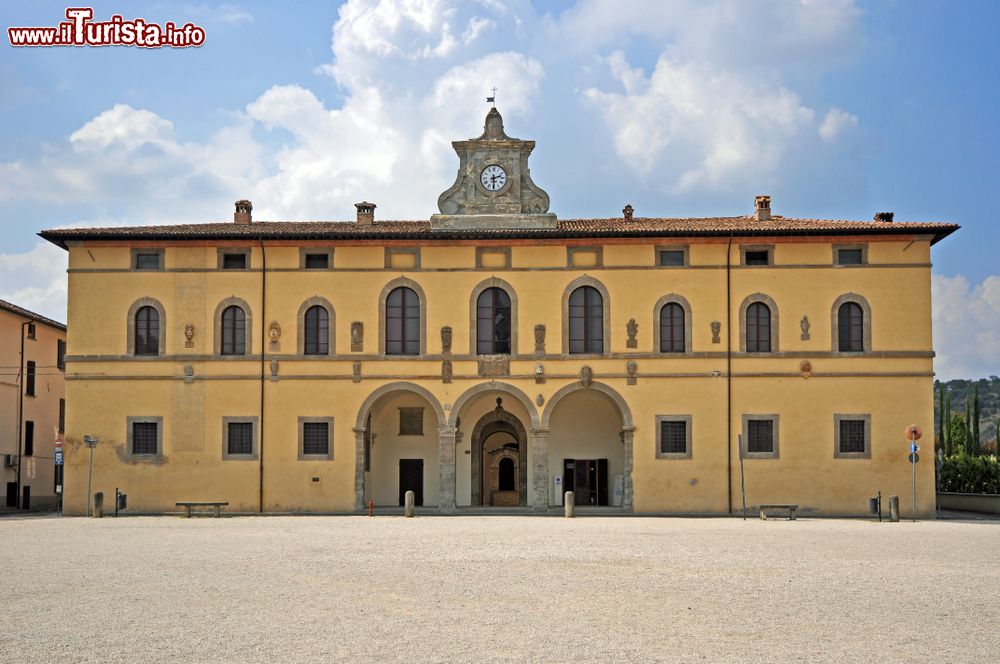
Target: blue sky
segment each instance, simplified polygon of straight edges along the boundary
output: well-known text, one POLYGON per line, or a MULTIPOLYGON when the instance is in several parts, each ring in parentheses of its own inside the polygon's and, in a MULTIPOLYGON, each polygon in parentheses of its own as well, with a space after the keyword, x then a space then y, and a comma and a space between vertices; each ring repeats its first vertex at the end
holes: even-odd
MULTIPOLYGON (((434 211, 437 194, 453 180, 456 161, 448 141, 479 135, 488 87, 495 85, 509 134, 538 141, 531 171, 560 217, 611 216, 629 201, 641 216, 692 216, 749 213, 755 193, 770 193, 778 215, 869 220, 876 211, 894 210, 899 220, 955 220, 964 229, 934 248, 936 368, 945 378, 1000 374, 1000 272, 990 182, 1000 170, 1000 126, 997 122, 1000 3, 822 1, 581 0, 577 2, 352 0, 348 3, 93 3, 97 20, 115 13, 161 23, 191 21, 206 28, 206 44, 198 49, 72 48, 12 49, 3 35, 0 61, 0 296, 63 320, 65 315, 64 255, 39 243, 36 231, 52 226, 169 223, 228 219, 235 199, 252 198, 257 218, 349 219, 356 200, 376 200, 380 218, 425 218, 434 211)), ((54 26, 63 17, 65 3, 6 3, 2 25, 54 26)))

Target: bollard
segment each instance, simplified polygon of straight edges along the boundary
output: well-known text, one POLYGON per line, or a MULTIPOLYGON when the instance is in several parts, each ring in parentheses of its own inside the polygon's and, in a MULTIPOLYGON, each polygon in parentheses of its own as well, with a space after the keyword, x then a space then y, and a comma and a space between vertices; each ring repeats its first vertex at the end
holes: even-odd
POLYGON ((370 517, 374 516, 374 504, 373 500, 369 500, 368 507, 368 516, 370 517))
POLYGON ((404 516, 408 518, 414 517, 415 511, 415 495, 413 491, 408 491, 405 493, 404 504, 404 516))
POLYGON ((101 518, 104 516, 103 497, 103 492, 96 492, 94 495, 94 511, 93 516, 96 518, 101 518))
POLYGON ((899 522, 899 496, 889 496, 890 518, 890 522, 899 522))
POLYGON ((567 491, 564 495, 564 514, 566 518, 575 518, 575 497, 573 491, 567 491))

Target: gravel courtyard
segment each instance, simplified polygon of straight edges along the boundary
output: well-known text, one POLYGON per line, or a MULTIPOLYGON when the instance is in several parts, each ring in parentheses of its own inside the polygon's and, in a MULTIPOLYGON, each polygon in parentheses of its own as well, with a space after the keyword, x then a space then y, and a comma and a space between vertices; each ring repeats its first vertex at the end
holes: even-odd
POLYGON ((263 517, 182 519, 173 517, 0 519, 0 660, 5 662, 80 661, 266 661, 451 662, 770 661, 969 662, 1000 661, 1000 521, 888 523, 842 520, 767 521, 729 519, 470 517, 263 517))

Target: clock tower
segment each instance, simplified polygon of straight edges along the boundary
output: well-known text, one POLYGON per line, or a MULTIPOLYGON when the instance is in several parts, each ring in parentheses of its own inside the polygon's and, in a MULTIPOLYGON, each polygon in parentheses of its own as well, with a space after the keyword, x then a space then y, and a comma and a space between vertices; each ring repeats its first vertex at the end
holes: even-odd
POLYGON ((498 228, 557 228, 556 214, 549 213, 549 195, 531 180, 528 160, 536 142, 512 138, 505 134, 502 117, 494 106, 487 115, 483 134, 478 138, 452 142, 460 161, 456 182, 438 197, 439 214, 431 215, 431 230, 468 230, 498 228))

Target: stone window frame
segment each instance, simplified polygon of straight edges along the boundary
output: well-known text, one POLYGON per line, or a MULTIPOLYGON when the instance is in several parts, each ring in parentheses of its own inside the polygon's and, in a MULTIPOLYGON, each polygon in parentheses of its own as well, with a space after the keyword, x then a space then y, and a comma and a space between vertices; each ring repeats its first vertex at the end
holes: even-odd
POLYGON ((222 419, 222 460, 256 460, 259 455, 259 416, 224 416, 222 419), (229 425, 233 423, 252 423, 252 450, 251 454, 230 454, 228 450, 228 433, 229 425))
POLYGON ((130 307, 127 314, 127 329, 126 338, 127 342, 126 355, 136 359, 162 357, 166 355, 166 340, 167 320, 164 306, 156 299, 148 296, 137 299, 130 307), (158 351, 157 355, 135 355, 135 331, 136 317, 139 309, 148 305, 156 310, 159 317, 159 330, 158 351))
POLYGON ((320 272, 334 269, 334 265, 335 247, 299 247, 299 269, 306 270, 312 272, 320 272), (325 254, 328 259, 328 264, 326 268, 312 268, 306 267, 306 255, 316 255, 320 255, 325 254))
POLYGON ((675 269, 684 268, 689 266, 689 245, 685 244, 683 245, 659 245, 655 246, 655 267, 662 269, 675 269), (660 264, 660 254, 667 251, 680 251, 683 255, 683 263, 679 266, 665 266, 660 264))
POLYGON ((859 356, 872 352, 872 318, 871 307, 866 298, 859 294, 851 292, 840 295, 835 299, 831 308, 831 350, 839 356, 859 356), (863 315, 863 351, 839 351, 839 310, 842 305, 849 302, 854 303, 861 307, 863 315))
POLYGON ((661 297, 654 306, 653 313, 653 352, 659 354, 667 356, 677 356, 692 353, 692 333, 693 327, 691 306, 684 296, 674 293, 670 293, 661 297), (684 327, 685 338, 684 351, 680 352, 666 352, 660 350, 661 333, 660 328, 660 317, 662 309, 669 303, 679 304, 683 310, 685 318, 684 327))
POLYGON ((574 269, 591 269, 603 267, 603 246, 599 245, 590 245, 586 246, 570 246, 566 247, 567 253, 567 268, 574 269), (590 253, 592 252, 596 254, 596 261, 595 265, 589 266, 576 266, 574 263, 574 256, 578 253, 590 253))
POLYGON ((775 265, 775 244, 742 245, 741 243, 740 248, 740 265, 744 267, 758 268, 765 267, 769 267, 775 265), (768 262, 766 266, 762 265, 747 265, 746 258, 746 252, 766 251, 768 252, 768 262))
POLYGON ((217 250, 217 269, 227 271, 249 271, 252 267, 252 248, 248 247, 219 247, 217 250), (245 268, 224 268, 224 256, 227 254, 242 254, 246 256, 245 268))
POLYGON ((426 355, 427 333, 427 298, 420 284, 410 278, 402 276, 388 282, 383 288, 379 296, 378 308, 379 314, 379 342, 378 351, 380 359, 418 358, 426 355), (387 298, 392 291, 400 287, 406 287, 411 289, 417 294, 420 304, 419 334, 420 334, 418 355, 386 355, 386 312, 387 298))
POLYGON ((832 263, 834 267, 843 268, 853 268, 864 267, 868 265, 868 243, 851 243, 847 244, 832 244, 832 263), (843 264, 839 263, 839 250, 843 249, 850 250, 861 250, 861 264, 843 264))
POLYGON ((609 354, 611 347, 611 300, 609 291, 604 284, 595 278, 585 274, 569 282, 565 288, 562 297, 561 309, 562 321, 562 354, 569 357, 581 359, 599 357, 609 354), (570 331, 569 314, 569 299, 573 292, 583 286, 590 286, 594 288, 603 296, 603 349, 601 353, 575 353, 571 355, 569 351, 569 335, 570 331))
POLYGON ((163 271, 165 264, 165 248, 136 248, 134 247, 130 249, 130 270, 140 272, 148 272, 163 271), (158 257, 158 266, 155 268, 139 268, 137 265, 137 256, 140 254, 156 254, 158 257))
POLYGON ((742 414, 742 442, 741 451, 744 459, 779 459, 780 417, 778 414, 742 414), (748 452, 749 445, 748 424, 749 420, 768 420, 772 421, 772 438, 773 448, 772 452, 748 452))
POLYGON ((745 297, 740 306, 739 319, 739 346, 740 352, 756 356, 770 356, 779 351, 779 312, 776 302, 769 296, 763 293, 754 293, 745 297), (770 321, 771 347, 770 351, 747 351, 747 336, 746 332, 747 312, 750 305, 759 302, 765 304, 770 308, 770 321))
POLYGON ((693 459, 693 454, 692 443, 693 439, 692 430, 692 415, 655 415, 655 459, 693 459), (685 422, 686 446, 686 453, 676 453, 662 452, 661 441, 662 432, 661 423, 665 421, 681 421, 685 422))
POLYGON ((871 429, 871 414, 833 414, 834 430, 834 459, 872 459, 871 448, 872 431, 871 429), (861 420, 865 422, 865 451, 860 453, 852 452, 846 453, 840 451, 840 426, 841 422, 846 420, 861 420))
POLYGON ((398 408, 399 421, 398 436, 424 436, 424 407, 412 407, 402 406, 398 408), (420 431, 417 433, 408 433, 403 431, 403 412, 407 410, 410 414, 419 411, 420 415, 420 431))
POLYGON ((473 289, 470 296, 470 317, 469 321, 470 351, 471 356, 478 356, 478 297, 489 288, 497 287, 506 292, 511 302, 511 347, 509 355, 514 356, 518 351, 518 300, 516 290, 505 280, 493 276, 476 285, 473 289))
POLYGON ((248 358, 253 355, 252 337, 253 333, 252 310, 246 301, 234 295, 224 299, 217 305, 214 315, 214 329, 213 350, 216 358, 248 358), (245 353, 241 355, 222 355, 222 314, 226 308, 235 305, 243 309, 245 318, 245 353))
POLYGON ((164 453, 164 428, 163 423, 165 419, 161 416, 126 416, 126 440, 127 442, 126 453, 129 458, 140 459, 158 459, 163 457, 164 453), (155 423, 157 426, 157 454, 139 454, 133 453, 133 445, 134 441, 133 426, 136 423, 155 423))
POLYGON ((512 251, 510 246, 500 247, 486 246, 488 247, 477 246, 475 253, 475 265, 476 269, 510 269, 512 265, 512 251), (505 256, 505 264, 501 267, 484 267, 482 263, 482 258, 484 254, 501 254, 505 256))
POLYGON ((404 269, 421 269, 421 254, 420 247, 384 247, 384 269, 401 269, 395 268, 391 265, 391 257, 394 255, 403 255, 410 254, 415 256, 415 262, 413 267, 404 269))
POLYGON ((297 419, 298 443, 298 460, 334 460, 334 418, 321 416, 299 416, 297 419), (328 454, 304 454, 304 423, 328 423, 328 454))
POLYGON ((334 307, 327 299, 315 294, 301 304, 297 314, 297 354, 306 358, 321 357, 331 357, 336 355, 336 316, 334 307), (305 351, 305 314, 312 306, 320 306, 327 310, 328 318, 328 351, 326 355, 320 354, 313 354, 306 356, 305 351))

